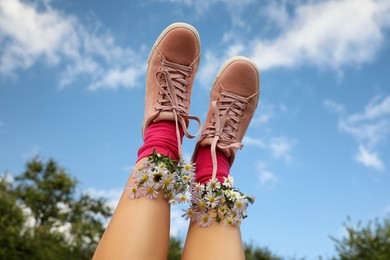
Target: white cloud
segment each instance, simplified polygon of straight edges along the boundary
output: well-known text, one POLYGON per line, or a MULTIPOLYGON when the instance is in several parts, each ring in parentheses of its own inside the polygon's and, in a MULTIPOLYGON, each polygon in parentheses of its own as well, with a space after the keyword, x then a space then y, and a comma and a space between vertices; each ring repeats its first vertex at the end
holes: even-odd
POLYGON ((274 105, 264 102, 262 102, 259 107, 257 112, 253 118, 252 121, 255 122, 262 124, 266 124, 274 117, 275 113, 275 109, 274 105), (258 116, 256 115, 259 114, 258 116))
POLYGON ((263 162, 259 161, 256 166, 256 167, 258 170, 258 178, 262 186, 268 185, 272 185, 276 184, 279 180, 272 172, 267 169, 267 165, 263 162))
POLYGON ((214 53, 209 50, 206 50, 205 53, 202 58, 202 65, 199 70, 197 74, 198 82, 200 82, 201 86, 206 89, 211 89, 213 81, 219 69, 223 64, 224 61, 227 56, 225 55, 222 57, 217 57, 214 53))
POLYGON ((356 161, 368 167, 371 167, 379 171, 385 170, 385 166, 375 149, 380 142, 385 142, 390 133, 390 96, 384 97, 380 97, 376 96, 370 100, 362 112, 347 114, 343 105, 327 99, 324 103, 325 108, 333 112, 337 113, 339 117, 338 122, 338 130, 355 138, 359 145, 358 153, 355 157, 356 161))
POLYGON ((262 171, 260 171, 259 176, 260 183, 263 185, 270 184, 274 184, 278 182, 278 179, 272 172, 264 170, 262 171))
POLYGON ((339 130, 343 132, 347 133, 353 136, 361 142, 363 142, 370 146, 374 146, 382 140, 386 138, 390 130, 390 121, 385 118, 372 122, 367 121, 363 121, 358 123, 353 123, 349 122, 348 118, 341 118, 339 121, 339 130))
MULTIPOLYGON (((284 1, 275 1, 267 4, 251 1, 214 0, 210 1, 178 0, 159 0, 166 3, 177 4, 195 9, 198 15, 203 15, 217 5, 226 10, 231 17, 231 28, 224 33, 218 49, 207 49, 203 51, 202 64, 199 71, 198 76, 203 87, 209 89, 218 70, 226 59, 234 55, 245 55, 250 57, 254 60, 261 70, 265 70, 279 67, 292 68, 303 65, 331 68, 336 70, 338 75, 342 74, 341 69, 346 66, 357 66, 372 61, 385 43, 385 33, 390 27, 390 19, 387 15, 390 11, 390 3, 385 0, 297 1, 288 2, 284 1), (259 16, 266 16, 261 21, 261 26, 256 26, 256 21, 247 22, 248 20, 244 15, 257 9, 259 16), (262 28, 265 28, 264 19, 272 29, 273 38, 252 38, 258 35, 262 35, 262 28)), ((263 120, 268 120, 264 115, 263 120)))
POLYGON ((266 124, 270 121, 273 116, 273 113, 260 113, 260 116, 253 118, 253 122, 257 122, 262 124, 266 124))
POLYGON ((282 158, 288 161, 292 158, 290 154, 292 148, 296 142, 295 140, 292 140, 285 137, 272 137, 270 141, 269 146, 274 156, 278 158, 282 158))
POLYGON ((272 40, 254 40, 251 55, 261 69, 268 69, 276 67, 294 67, 298 65, 309 64, 319 66, 328 66, 336 69, 346 65, 359 65, 372 60, 384 42, 384 30, 389 28, 390 22, 388 15, 390 8, 390 3, 384 0, 380 1, 370 0, 351 0, 337 1, 322 1, 297 4, 291 16, 275 12, 275 20, 279 20, 284 25, 278 36, 272 40))
POLYGON ((344 113, 345 108, 342 105, 335 102, 331 100, 325 100, 323 104, 324 104, 325 108, 329 110, 330 111, 334 112, 338 114, 340 114, 344 113))
POLYGON ((266 148, 267 146, 267 144, 266 144, 261 140, 257 138, 246 135, 245 137, 244 135, 243 142, 244 145, 255 146, 261 148, 266 148))
POLYGON ((100 79, 102 80, 90 84, 88 88, 91 90, 95 90, 101 88, 116 88, 119 86, 135 86, 137 82, 138 76, 139 75, 143 73, 144 69, 142 66, 138 68, 129 67, 124 69, 116 69, 108 70, 105 75, 100 79))
POLYGON ((37 3, 25 2, 18 0, 2 0, 0 4, 0 73, 7 76, 16 77, 18 71, 29 68, 40 62, 46 63, 50 67, 62 64, 67 68, 62 72, 59 85, 63 87, 72 83, 81 75, 86 76, 89 83, 89 89, 128 87, 134 87, 143 73, 144 63, 139 54, 128 48, 122 48, 116 45, 112 35, 101 30, 90 31, 74 16, 65 14, 51 6, 49 1, 38 1, 37 3))
POLYGON ((273 156, 277 158, 282 159, 288 162, 292 159, 291 153, 292 147, 296 144, 296 140, 290 139, 283 136, 273 137, 269 138, 269 142, 265 142, 262 140, 258 138, 247 135, 243 138, 243 143, 244 145, 253 146, 260 148, 269 150, 273 156))
POLYGON ((375 146, 379 142, 387 138, 390 132, 390 95, 383 98, 377 96, 377 97, 372 98, 366 106, 363 112, 351 114, 340 118, 339 123, 339 129, 344 132, 348 133, 356 138, 361 142, 363 142, 370 146, 375 146))
POLYGON ((368 104, 365 108, 363 113, 360 113, 352 115, 348 118, 348 122, 351 123, 356 123, 361 122, 367 120, 374 120, 385 116, 390 115, 390 96, 384 97, 386 98, 380 99, 382 98, 378 96, 371 99, 368 104))
POLYGON ((241 16, 239 15, 242 10, 250 4, 256 2, 253 0, 243 0, 239 1, 233 0, 210 0, 206 1, 190 0, 154 0, 160 2, 167 2, 173 4, 179 4, 191 8, 191 10, 195 10, 198 15, 204 15, 211 8, 216 6, 221 7, 226 7, 229 11, 232 17, 233 22, 237 23, 239 26, 242 21, 241 16))
POLYGON ((123 192, 123 188, 116 188, 105 190, 107 189, 102 189, 88 188, 86 191, 86 193, 92 197, 98 198, 96 197, 102 197, 106 199, 107 201, 108 206, 113 210, 115 209, 123 192))
POLYGON ((355 158, 358 162, 366 166, 366 167, 370 167, 375 169, 379 171, 383 171, 385 168, 384 164, 379 158, 377 154, 378 153, 368 151, 367 148, 361 145, 360 147, 359 145, 359 151, 355 158))

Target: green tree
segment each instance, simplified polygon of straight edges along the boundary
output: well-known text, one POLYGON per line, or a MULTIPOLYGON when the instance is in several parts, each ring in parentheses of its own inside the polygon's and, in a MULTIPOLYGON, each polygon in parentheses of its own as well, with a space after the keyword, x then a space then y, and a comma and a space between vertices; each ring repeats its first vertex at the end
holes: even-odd
POLYGON ((14 182, 7 182, 3 177, 0 182, 0 230, 5 231, 0 233, 0 241, 2 245, 0 252, 0 259, 90 259, 104 230, 103 221, 111 215, 111 210, 102 198, 95 199, 86 194, 78 194, 77 189, 77 180, 69 175, 64 168, 58 166, 56 162, 51 159, 46 162, 37 157, 29 161, 26 166, 26 170, 20 175, 15 177, 14 182))
POLYGON ((170 237, 168 255, 168 260, 179 260, 181 259, 182 245, 182 241, 179 239, 174 237, 170 237))
POLYGON ((244 244, 244 248, 245 258, 247 260, 282 260, 282 258, 273 254, 269 249, 265 248, 255 247, 251 244, 244 244))
MULTIPOLYGON (((334 259, 349 260, 359 259, 382 260, 390 259, 390 216, 381 221, 377 219, 368 222, 367 226, 362 226, 361 222, 359 222, 356 228, 350 223, 344 225, 347 231, 347 235, 340 240, 333 237, 330 238, 335 242, 335 247, 337 255, 334 259)), ((349 222, 351 222, 349 218, 349 222)))
POLYGON ((4 175, 0 180, 0 245, 0 259, 17 259, 21 257, 21 253, 19 252, 23 249, 23 244, 21 240, 21 235, 25 218, 21 209, 17 206, 15 197, 13 193, 12 186, 9 182, 7 182, 4 175))

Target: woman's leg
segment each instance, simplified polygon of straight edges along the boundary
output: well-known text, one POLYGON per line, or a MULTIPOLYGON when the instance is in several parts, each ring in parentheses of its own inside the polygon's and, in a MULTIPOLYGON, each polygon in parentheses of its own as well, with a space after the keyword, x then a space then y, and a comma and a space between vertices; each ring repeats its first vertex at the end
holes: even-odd
MULTIPOLYGON (((148 60, 148 67, 146 81, 145 116, 143 126, 144 143, 137 154, 139 159, 133 172, 126 185, 127 187, 123 193, 112 218, 95 252, 93 259, 166 259, 168 252, 170 216, 170 206, 159 186, 154 182, 146 180, 144 184, 150 187, 153 199, 143 197, 133 198, 128 197, 130 192, 129 187, 138 187, 139 182, 135 183, 135 174, 141 166, 146 172, 147 167, 143 164, 148 156, 156 152, 175 161, 181 159, 181 141, 184 135, 192 137, 187 130, 188 119, 200 119, 188 115, 192 87, 199 61, 200 49, 200 42, 198 34, 191 25, 180 23, 175 23, 165 29, 154 44, 148 60), (157 197, 154 199, 155 191, 159 191, 157 197)), ((147 196, 145 188, 142 193, 147 196)))
POLYGON ((210 259, 238 260, 245 259, 241 236, 240 229, 238 226, 233 226, 222 223, 214 223, 206 228, 199 226, 199 224, 191 221, 188 232, 182 257, 183 260, 190 259, 203 259, 205 260, 210 259))
POLYGON ((230 259, 234 260, 245 259, 239 225, 246 214, 246 204, 254 201, 245 195, 237 192, 229 193, 233 180, 228 180, 229 172, 235 157, 236 150, 242 148, 241 142, 252 118, 258 103, 259 95, 259 73, 255 64, 247 58, 241 57, 235 57, 226 62, 219 72, 214 83, 211 93, 211 101, 205 125, 200 138, 196 145, 193 159, 196 163, 196 182, 206 185, 198 185, 193 194, 192 208, 195 213, 191 212, 194 221, 190 223, 182 257, 183 260, 192 259, 230 259), (212 188, 212 180, 218 179, 219 183, 212 188))
MULTIPOLYGON (((160 191, 157 198, 153 200, 142 197, 135 199, 128 198, 128 189, 125 189, 121 197, 114 214, 95 252, 94 259, 166 259, 169 239, 170 211, 170 206, 163 195, 160 191)), ((129 187, 134 186, 133 174, 125 185, 129 187)), ((136 168, 141 166, 145 159, 142 159, 137 163, 136 168)))

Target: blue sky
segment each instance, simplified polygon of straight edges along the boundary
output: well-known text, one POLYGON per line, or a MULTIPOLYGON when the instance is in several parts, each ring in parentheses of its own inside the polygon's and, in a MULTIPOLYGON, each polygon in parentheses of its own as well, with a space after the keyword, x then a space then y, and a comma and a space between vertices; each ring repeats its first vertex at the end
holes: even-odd
MULTIPOLYGON (((143 115, 146 61, 151 47, 161 31, 172 22, 180 21, 190 23, 198 29, 202 43, 202 56, 192 98, 191 113, 205 119, 212 81, 223 62, 234 54, 252 57, 261 70, 261 91, 260 104, 231 172, 240 190, 256 196, 256 202, 249 210, 249 218, 243 222, 242 231, 244 241, 268 247, 277 254, 312 258, 333 255, 334 249, 329 236, 341 237, 346 233, 342 225, 349 215, 354 223, 387 216, 390 212, 390 150, 389 146, 390 124, 390 5, 388 1, 375 0, 337 1, 251 1, 214 0, 210 1, 179 0, 119 1, 3 0, 0 4, 0 171, 16 175, 22 172, 26 160, 39 153, 43 158, 54 158, 80 181, 81 189, 97 196, 106 196, 114 206, 136 159, 136 153, 141 143, 141 127, 143 115)), ((172 234, 184 237, 187 223, 180 219, 181 211, 175 207, 172 212, 172 234)), ((196 140, 184 140, 185 157, 190 158, 196 140)))

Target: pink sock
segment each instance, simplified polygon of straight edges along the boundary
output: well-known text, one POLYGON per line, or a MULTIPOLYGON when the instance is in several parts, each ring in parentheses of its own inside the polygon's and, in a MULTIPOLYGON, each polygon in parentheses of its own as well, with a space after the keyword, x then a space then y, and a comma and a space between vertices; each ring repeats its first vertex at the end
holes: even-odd
MULTIPOLYGON (((152 154, 154 150, 158 153, 168 157, 174 160, 179 160, 178 146, 178 142, 176 132, 176 127, 175 122, 171 121, 161 121, 159 122, 150 124, 146 129, 144 139, 144 143, 138 151, 138 158, 137 162, 141 159, 152 154)), ((179 125, 181 140, 182 141, 184 134, 181 125, 179 125)))
MULTIPOLYGON (((213 166, 210 146, 202 146, 198 148, 198 153, 196 157, 196 181, 200 183, 205 183, 209 181, 212 177, 213 166)), ((228 177, 230 170, 231 166, 229 160, 225 155, 225 154, 217 149, 216 151, 217 161, 217 172, 216 176, 221 183, 224 181, 224 177, 228 177)))

